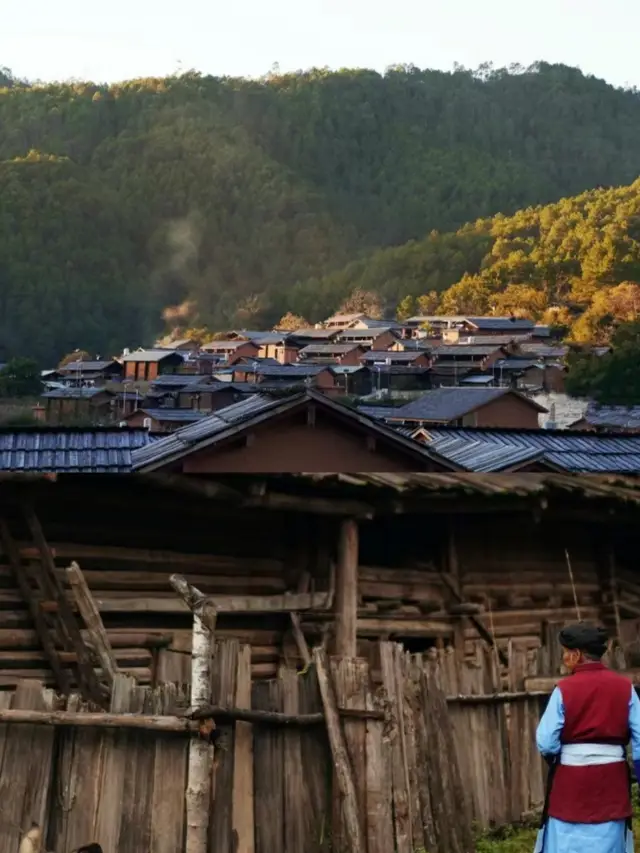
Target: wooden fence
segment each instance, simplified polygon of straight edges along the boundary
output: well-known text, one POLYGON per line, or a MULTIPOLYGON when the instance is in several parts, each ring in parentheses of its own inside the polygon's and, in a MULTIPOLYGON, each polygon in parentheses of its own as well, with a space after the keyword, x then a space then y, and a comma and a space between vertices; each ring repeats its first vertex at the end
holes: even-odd
MULTIPOLYGON (((363 853, 470 853, 474 848, 472 828, 515 821, 542 802, 543 767, 535 753, 534 728, 538 721, 540 697, 504 698, 494 655, 479 648, 476 659, 459 662, 453 649, 413 656, 394 643, 380 643, 377 663, 358 658, 330 658, 328 667, 354 787, 363 853)), ((184 849, 188 737, 159 731, 2 723, 2 711, 9 707, 44 711, 62 707, 56 696, 35 682, 24 682, 13 694, 0 693, 0 853, 17 853, 20 832, 35 822, 44 828, 44 849, 65 853, 96 839, 107 853, 174 853, 184 849)), ((276 680, 251 682, 250 648, 229 640, 217 642, 212 667, 211 701, 220 708, 275 712, 292 716, 315 715, 315 722, 301 725, 265 724, 219 718, 219 741, 212 751, 213 788, 209 825, 209 853, 352 853, 346 799, 338 793, 334 744, 328 737, 326 710, 314 665, 302 673, 284 669, 276 680)), ((112 712, 184 717, 188 703, 187 693, 172 683, 153 690, 136 686, 132 679, 118 675, 112 698, 112 712)), ((520 693, 531 662, 513 652, 511 693, 520 693)), ((72 696, 63 707, 70 711, 85 711, 78 699, 72 696)))

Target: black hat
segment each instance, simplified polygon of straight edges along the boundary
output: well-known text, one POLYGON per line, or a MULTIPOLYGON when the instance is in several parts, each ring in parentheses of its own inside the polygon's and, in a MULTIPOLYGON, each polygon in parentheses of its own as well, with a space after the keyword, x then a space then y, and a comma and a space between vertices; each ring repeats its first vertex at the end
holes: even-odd
POLYGON ((608 635, 606 631, 602 628, 584 623, 578 623, 567 627, 562 630, 559 635, 559 640, 562 646, 568 649, 581 651, 591 656, 601 658, 605 653, 607 649, 608 635))

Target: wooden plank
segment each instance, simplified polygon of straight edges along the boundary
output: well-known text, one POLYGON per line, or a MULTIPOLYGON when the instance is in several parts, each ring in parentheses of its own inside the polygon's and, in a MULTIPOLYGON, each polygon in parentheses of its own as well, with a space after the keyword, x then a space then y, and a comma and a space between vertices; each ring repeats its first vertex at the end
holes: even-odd
MULTIPOLYGON (((234 760, 232 828, 235 846, 234 853, 254 853, 255 845, 254 804, 254 783, 253 728, 250 723, 238 722, 235 728, 235 751, 234 760)), ((251 646, 244 645, 239 649, 236 685, 236 708, 251 708, 251 646)), ((289 712, 285 704, 285 713, 297 713, 297 708, 289 712)))
MULTIPOLYGON (((185 825, 185 797, 179 793, 187 790, 187 764, 189 747, 187 743, 170 738, 158 737, 155 742, 155 758, 152 791, 152 815, 149 853, 173 853, 183 848, 185 825)), ((174 684, 164 684, 158 690, 162 714, 169 714, 173 713, 179 696, 174 684)))
MULTIPOLYGON (((281 729, 260 727, 254 730, 254 763, 255 819, 256 834, 255 839, 256 853, 283 853, 285 816, 284 811, 284 776, 283 733, 281 729)), ((282 712, 282 683, 279 679, 270 682, 254 683, 252 689, 252 704, 254 708, 269 712, 282 712)))
MULTIPOLYGON (((427 850, 437 850, 437 844, 432 801, 432 795, 436 793, 431 788, 428 768, 430 760, 429 734, 428 730, 429 722, 423 713, 420 688, 420 676, 423 662, 421 656, 417 655, 412 657, 413 664, 410 670, 411 690, 408 701, 413 712, 416 738, 419 803, 422 830, 427 850)), ((382 848, 379 853, 385 853, 382 848)))
MULTIPOLYGON (((368 689, 368 662, 363 659, 344 657, 331 657, 329 663, 337 704, 350 710, 366 710, 366 701, 368 689)), ((366 825, 364 818, 366 807, 366 720, 343 718, 342 725, 346 747, 352 771, 356 793, 358 812, 362 834, 366 837, 366 825)), ((346 827, 347 817, 344 813, 343 804, 337 799, 334 815, 339 819, 334 822, 334 845, 339 841, 342 846, 336 846, 337 853, 342 853, 343 849, 348 850, 348 837, 346 827)))
POLYGON ((184 717, 172 716, 165 716, 157 714, 119 713, 60 711, 0 708, 0 723, 9 724, 25 723, 29 726, 121 729, 162 733, 179 733, 187 735, 192 734, 198 730, 198 723, 184 717))
MULTIPOLYGON (((304 785, 304 768, 302 763, 301 738, 299 731, 289 730, 284 733, 284 853, 299 853, 304 850, 305 842, 304 785)), ((298 676, 292 669, 284 668, 280 678, 282 684, 283 708, 284 713, 295 714, 299 713, 298 676)))
POLYGON ((356 654, 357 613, 358 607, 358 572, 359 534, 357 522, 353 519, 346 519, 341 523, 338 544, 338 555, 336 571, 335 616, 335 654, 354 657, 356 654))
POLYGON ((90 639, 91 648, 102 668, 110 687, 118 670, 118 666, 103 623, 85 578, 78 564, 74 562, 66 570, 66 578, 71 586, 71 590, 90 639))
MULTIPOLYGON (((21 837, 21 828, 28 828, 34 823, 46 831, 47 808, 50 788, 54 742, 54 730, 37 730, 31 727, 16 727, 8 726, 7 730, 0 782, 0 800, 2 811, 2 832, 0 836, 0 853, 15 853, 21 837)), ((23 682, 18 685, 13 698, 13 706, 17 708, 44 710, 53 703, 53 695, 37 682, 23 682)))
POLYGON ((67 695, 70 691, 70 680, 69 673, 65 671, 59 660, 55 646, 44 617, 30 588, 29 583, 22 568, 15 544, 5 519, 0 518, 0 537, 22 597, 28 608, 41 644, 54 674, 58 688, 63 693, 67 695))
POLYGON ((408 773, 405 761, 406 750, 403 713, 396 675, 395 667, 394 644, 383 642, 380 646, 380 655, 382 680, 391 716, 388 734, 391 752, 391 772, 395 843, 397 853, 413 853, 414 849, 412 838, 412 821, 408 773))
MULTIPOLYGON (((221 748, 215 750, 214 789, 215 791, 211 811, 209 833, 209 849, 217 851, 232 850, 233 773, 234 769, 235 734, 233 725, 215 723, 220 733, 221 748)), ((239 644, 235 640, 216 641, 212 660, 211 679, 211 696, 221 708, 232 708, 235 702, 238 666, 239 644)))
MULTIPOLYGON (((103 734, 104 759, 102 765, 99 784, 101 792, 95 822, 95 837, 99 839, 104 853, 118 853, 123 806, 123 795, 126 776, 129 770, 128 736, 126 730, 114 730, 103 734)), ((113 685, 110 706, 111 713, 128 713, 132 708, 136 686, 135 680, 119 672, 115 677, 113 685)))
MULTIPOLYGON (((128 767, 123 790, 123 802, 118 853, 136 853, 150 850, 152 828, 154 768, 156 735, 146 731, 130 731, 128 741, 128 767)), ((154 691, 137 686, 133 693, 131 710, 137 713, 151 714, 155 711, 159 711, 159 705, 154 691)))
POLYGON ((25 505, 24 512, 28 526, 35 543, 40 552, 42 571, 54 593, 54 599, 58 607, 58 615, 70 642, 79 659, 77 664, 81 685, 86 692, 87 698, 100 705, 104 705, 105 697, 95 674, 88 649, 83 640, 79 628, 63 587, 56 575, 54 561, 39 520, 34 510, 30 505, 25 505))
MULTIPOLYGON (((366 761, 366 832, 368 853, 388 853, 394 849, 393 817, 392 810, 392 792, 389 750, 384 731, 383 721, 367 720, 366 725, 365 745, 366 761)), ((382 704, 379 698, 373 694, 371 687, 368 683, 366 693, 366 709, 371 710, 380 709, 382 704)))
POLYGON ((412 822, 412 840, 415 849, 426 849, 425 835, 422 818, 418 772, 419 763, 416 731, 413 706, 414 692, 415 688, 411 678, 411 668, 410 655, 404 653, 401 646, 397 645, 394 650, 397 678, 402 710, 405 735, 405 747, 407 774, 409 782, 410 804, 410 811, 412 822))
POLYGON ((330 745, 340 793, 344 802, 345 829, 350 853, 365 853, 365 841, 361 830, 356 789, 352 771, 336 705, 334 690, 331 680, 326 652, 320 648, 315 648, 313 654, 324 710, 330 745))

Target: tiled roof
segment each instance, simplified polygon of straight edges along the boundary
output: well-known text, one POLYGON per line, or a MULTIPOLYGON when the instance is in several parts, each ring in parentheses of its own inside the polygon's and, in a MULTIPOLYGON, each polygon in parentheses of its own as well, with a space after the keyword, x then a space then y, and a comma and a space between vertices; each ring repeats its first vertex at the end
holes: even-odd
POLYGON ((209 416, 210 412, 203 412, 192 409, 184 408, 145 408, 137 409, 134 413, 141 412, 147 417, 159 421, 181 423, 191 423, 202 419, 209 416))
POLYGON ((131 469, 133 451, 147 445, 150 440, 147 430, 122 428, 85 429, 28 427, 30 428, 0 429, 0 471, 10 472, 55 473, 128 473, 131 469))
POLYGON ((340 354, 344 354, 352 351, 358 347, 358 343, 337 343, 333 344, 309 344, 299 351, 299 356, 306 356, 314 354, 325 355, 340 354))
POLYGON ((625 429, 640 429, 640 406, 600 406, 590 403, 583 417, 588 424, 595 427, 599 427, 625 429))
POLYGON ((118 363, 113 360, 89 361, 81 361, 68 362, 65 366, 58 368, 58 372, 62 373, 83 372, 99 372, 111 367, 119 367, 118 363))
POLYGON ((90 399, 100 394, 111 394, 103 387, 62 387, 43 393, 41 396, 46 399, 90 399))
POLYGON ((424 350, 402 351, 375 351, 371 350, 362 356, 362 362, 374 362, 387 363, 387 361, 394 363, 408 362, 409 363, 414 361, 423 354, 428 355, 428 352, 424 350))
POLYGON ((443 356, 458 356, 462 358, 473 356, 488 356, 500 349, 500 345, 493 344, 478 346, 470 344, 456 344, 452 345, 442 345, 434 347, 432 351, 433 355, 439 358, 443 356))
POLYGON ((517 330, 521 331, 526 330, 532 330, 535 324, 531 320, 522 318, 502 317, 466 317, 465 320, 469 323, 480 329, 503 331, 517 330))
POLYGON ((159 376, 150 383, 152 388, 160 387, 165 388, 179 388, 198 383, 208 376, 205 374, 167 374, 159 376))
POLYGON ((420 432, 428 438, 428 445, 440 455, 471 471, 479 473, 503 471, 511 466, 529 461, 539 460, 566 471, 574 473, 617 473, 640 474, 640 435, 624 435, 608 436, 568 430, 466 429, 428 427, 420 432))
POLYGON ((136 363, 141 362, 150 362, 152 363, 161 361, 169 357, 178 355, 182 358, 182 354, 173 350, 153 349, 148 350, 142 350, 130 353, 124 356, 121 360, 125 363, 132 362, 136 363))
MULTIPOLYGON (((475 388, 447 387, 427 391, 419 398, 397 409, 393 417, 398 420, 428 421, 447 423, 456 419, 507 394, 515 394, 508 388, 475 388)), ((526 401, 541 411, 541 407, 532 401, 526 401)))

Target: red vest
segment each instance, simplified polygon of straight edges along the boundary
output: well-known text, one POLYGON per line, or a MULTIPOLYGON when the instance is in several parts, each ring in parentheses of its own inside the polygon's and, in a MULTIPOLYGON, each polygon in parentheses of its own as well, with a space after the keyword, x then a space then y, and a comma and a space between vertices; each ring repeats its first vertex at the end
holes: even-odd
MULTIPOLYGON (((565 721, 561 737, 562 744, 612 744, 624 746, 629 742, 629 705, 631 697, 631 684, 628 679, 609 670, 601 663, 580 664, 573 675, 561 681, 559 685, 564 705, 565 721)), ((629 776, 626 762, 589 766, 570 766, 559 764, 555 774, 549 804, 549 816, 572 823, 598 823, 629 818, 632 812, 629 791, 629 776)))

